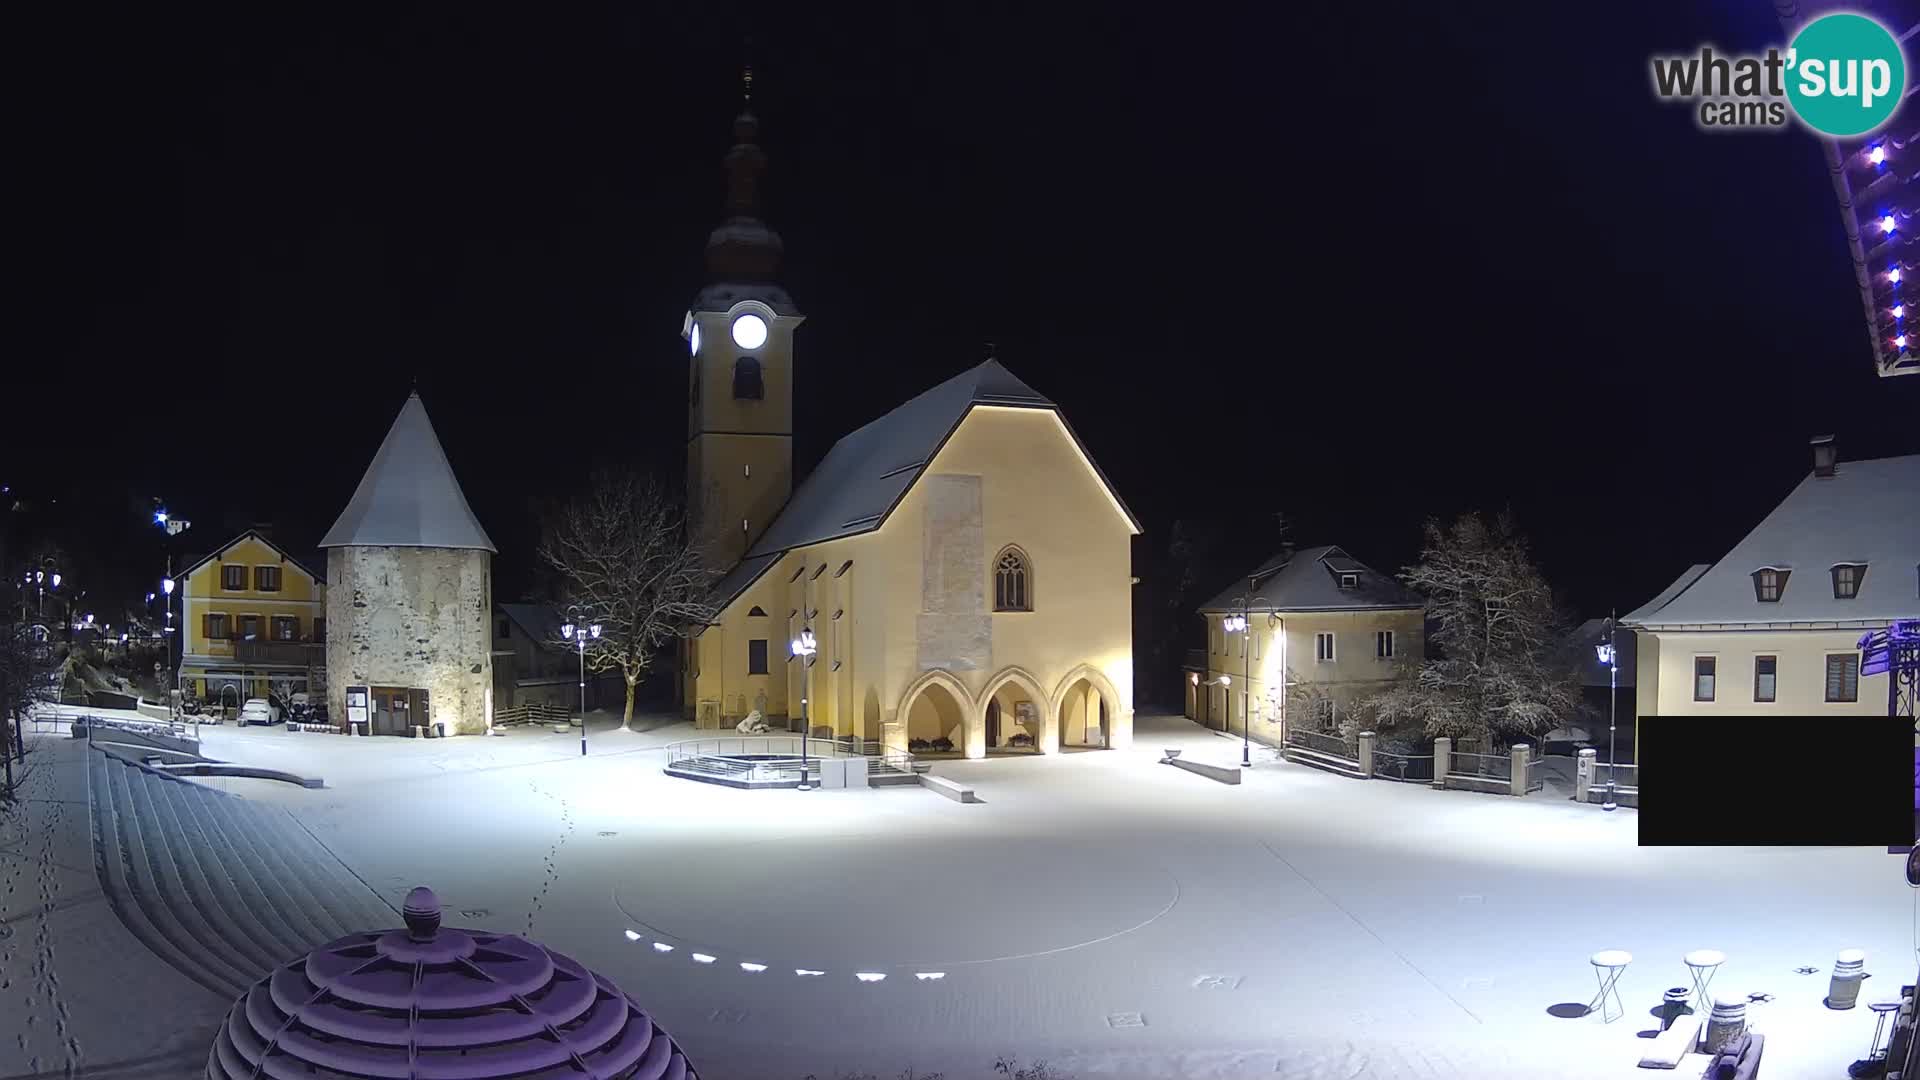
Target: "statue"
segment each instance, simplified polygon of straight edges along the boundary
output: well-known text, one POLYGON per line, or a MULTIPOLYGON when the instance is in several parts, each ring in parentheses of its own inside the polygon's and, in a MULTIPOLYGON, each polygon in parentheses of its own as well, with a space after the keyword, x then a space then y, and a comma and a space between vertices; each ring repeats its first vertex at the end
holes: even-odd
POLYGON ((737 732, 743 734, 767 734, 770 729, 764 718, 764 714, 758 709, 754 709, 736 727, 737 732))

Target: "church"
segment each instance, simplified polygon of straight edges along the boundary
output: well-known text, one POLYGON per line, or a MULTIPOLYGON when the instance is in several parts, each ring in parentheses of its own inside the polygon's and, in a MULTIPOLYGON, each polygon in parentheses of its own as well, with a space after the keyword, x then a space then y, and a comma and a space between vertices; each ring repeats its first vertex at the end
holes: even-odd
POLYGON ((687 640, 678 673, 683 711, 701 729, 730 729, 756 708, 774 724, 894 750, 979 756, 1130 746, 1133 721, 1131 541, 1142 529, 1054 403, 992 358, 955 375, 842 438, 796 488, 793 462, 795 334, 805 317, 777 280, 783 241, 761 218, 758 192, 765 161, 755 116, 741 113, 727 157, 727 216, 706 245, 709 282, 696 296, 682 326, 690 356, 688 509, 722 574, 711 601, 718 613, 687 640))

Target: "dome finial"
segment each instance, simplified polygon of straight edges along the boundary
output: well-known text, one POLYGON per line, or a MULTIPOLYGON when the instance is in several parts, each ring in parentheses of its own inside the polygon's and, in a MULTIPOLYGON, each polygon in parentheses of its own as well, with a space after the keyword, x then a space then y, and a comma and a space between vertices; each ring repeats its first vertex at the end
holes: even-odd
POLYGON ((411 939, 418 942, 433 941, 441 923, 441 908, 436 896, 431 889, 423 886, 414 888, 407 894, 403 910, 403 917, 411 939))

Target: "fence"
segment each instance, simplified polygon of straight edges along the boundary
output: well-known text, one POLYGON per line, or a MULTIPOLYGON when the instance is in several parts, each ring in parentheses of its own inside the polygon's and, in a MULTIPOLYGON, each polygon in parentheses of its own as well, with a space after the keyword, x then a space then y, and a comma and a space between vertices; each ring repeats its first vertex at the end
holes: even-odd
MULTIPOLYGON (((669 761, 675 762, 696 757, 751 756, 769 759, 802 758, 803 741, 800 735, 759 735, 687 740, 668 744, 669 761)), ((804 751, 808 757, 864 756, 831 739, 809 739, 805 741, 804 751)))
POLYGON ((1589 802, 1604 802, 1607 797, 1608 779, 1612 776, 1614 800, 1618 804, 1637 806, 1638 787, 1637 782, 1637 765, 1629 763, 1610 764, 1596 760, 1593 767, 1593 780, 1588 793, 1589 802))
POLYGON ((1447 778, 1448 785, 1461 784, 1472 790, 1509 790, 1512 782, 1512 755, 1497 755, 1458 751, 1452 751, 1450 757, 1447 778))
POLYGON ((493 721, 495 727, 515 726, 521 724, 572 724, 573 713, 565 707, 544 702, 530 702, 496 710, 493 721))
POLYGON ((1288 744, 1302 749, 1351 760, 1356 760, 1358 756, 1357 741, 1350 741, 1337 735, 1300 729, 1289 730, 1286 740, 1288 744))
POLYGON ((1375 750, 1373 754, 1373 775, 1378 778, 1408 782, 1431 783, 1434 777, 1434 754, 1416 755, 1375 750))

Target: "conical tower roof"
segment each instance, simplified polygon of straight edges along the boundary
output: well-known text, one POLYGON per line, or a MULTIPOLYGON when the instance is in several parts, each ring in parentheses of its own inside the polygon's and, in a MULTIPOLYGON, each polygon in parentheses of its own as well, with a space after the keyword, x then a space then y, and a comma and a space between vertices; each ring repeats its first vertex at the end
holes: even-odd
POLYGON ((318 546, 325 548, 352 546, 388 546, 478 549, 498 553, 468 505, 417 392, 407 399, 348 505, 318 546))

